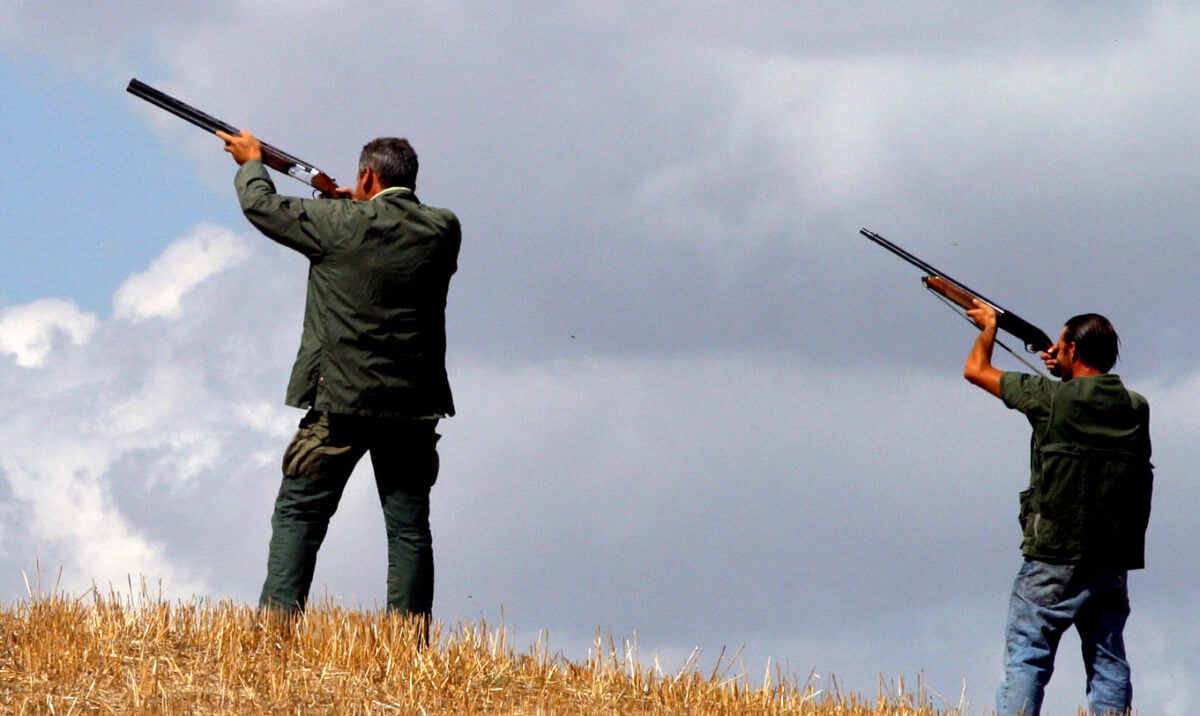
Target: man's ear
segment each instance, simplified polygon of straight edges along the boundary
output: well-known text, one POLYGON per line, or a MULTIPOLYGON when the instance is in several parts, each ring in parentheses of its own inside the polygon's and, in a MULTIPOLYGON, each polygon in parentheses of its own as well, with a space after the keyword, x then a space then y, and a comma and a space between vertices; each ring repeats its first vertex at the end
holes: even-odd
POLYGON ((375 184, 377 180, 377 176, 372 168, 367 167, 360 170, 358 177, 356 191, 361 200, 366 200, 372 197, 376 193, 375 184))

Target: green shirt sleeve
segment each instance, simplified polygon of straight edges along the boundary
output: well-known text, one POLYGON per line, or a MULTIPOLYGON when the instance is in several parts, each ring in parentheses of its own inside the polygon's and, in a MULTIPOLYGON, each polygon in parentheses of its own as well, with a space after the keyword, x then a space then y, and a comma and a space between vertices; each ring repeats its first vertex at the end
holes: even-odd
POLYGON ((1044 424, 1050 418, 1053 383, 1041 376, 1018 372, 1006 372, 1002 374, 1000 384, 1001 398, 1006 406, 1020 412, 1026 416, 1034 427, 1044 424))
POLYGON ((349 227, 338 226, 347 218, 344 206, 349 200, 308 199, 279 195, 269 174, 261 161, 248 161, 240 167, 235 177, 235 185, 243 213, 250 222, 264 234, 273 240, 306 255, 311 259, 316 259, 328 252, 331 242, 344 235, 349 227))

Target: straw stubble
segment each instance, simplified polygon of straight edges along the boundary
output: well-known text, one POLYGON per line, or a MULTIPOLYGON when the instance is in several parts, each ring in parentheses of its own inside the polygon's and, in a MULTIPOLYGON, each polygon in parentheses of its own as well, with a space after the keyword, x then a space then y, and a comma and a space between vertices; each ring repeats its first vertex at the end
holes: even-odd
POLYGON ((449 629, 435 622, 426 648, 417 622, 390 614, 314 605, 299 619, 272 618, 244 605, 199 601, 172 605, 161 601, 102 596, 93 591, 81 598, 39 597, 0 608, 0 705, 5 712, 22 714, 147 713, 233 714, 258 713, 419 714, 841 714, 930 715, 957 712, 934 710, 925 694, 892 694, 869 700, 816 688, 815 673, 802 682, 774 667, 753 684, 746 673, 729 674, 737 660, 720 658, 711 672, 698 669, 698 652, 677 673, 639 664, 636 643, 599 634, 587 659, 579 664, 551 652, 545 637, 521 653, 510 645, 507 629, 482 623, 461 623, 449 629))

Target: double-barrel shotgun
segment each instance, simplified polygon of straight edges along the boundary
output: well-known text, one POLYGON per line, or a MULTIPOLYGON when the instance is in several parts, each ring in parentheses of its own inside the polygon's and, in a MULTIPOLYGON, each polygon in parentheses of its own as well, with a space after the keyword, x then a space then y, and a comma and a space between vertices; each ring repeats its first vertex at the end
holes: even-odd
MULTIPOLYGON (((241 132, 236 128, 172 97, 134 78, 130 80, 126 91, 205 130, 213 133, 220 131, 237 136, 241 132)), ((326 198, 335 198, 336 181, 327 174, 309 163, 301 160, 263 141, 262 146, 264 163, 273 169, 306 183, 322 196, 326 198)))

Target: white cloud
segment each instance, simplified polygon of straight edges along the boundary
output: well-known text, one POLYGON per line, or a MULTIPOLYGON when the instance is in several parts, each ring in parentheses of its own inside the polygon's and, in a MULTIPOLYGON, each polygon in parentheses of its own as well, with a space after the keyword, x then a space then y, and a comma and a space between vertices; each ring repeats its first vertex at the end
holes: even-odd
POLYGON ((138 321, 154 317, 177 318, 181 315, 181 302, 185 295, 208 278, 245 259, 248 254, 232 231, 214 226, 202 226, 196 228, 189 236, 174 243, 143 272, 131 276, 118 288, 114 300, 116 317, 138 321))
MULTIPOLYGON (((1183 375, 1145 388, 1155 410, 1159 497, 1129 633, 1142 713, 1194 712, 1196 687, 1178 684, 1179 663, 1199 663, 1200 641, 1187 627, 1199 584, 1180 544, 1195 542, 1196 383, 1188 312, 1161 308, 1195 303, 1193 226, 1190 108, 1197 98, 1196 10, 1177 3, 1116 7, 879 2, 854 16, 813 3, 710 4, 701 13, 675 2, 638 10, 616 3, 554 11, 523 2, 485 9, 442 3, 286 8, 232 2, 221 8, 151 16, 162 86, 343 176, 364 138, 399 130, 422 151, 422 198, 459 210, 466 228, 462 267, 451 293, 451 363, 461 415, 443 425, 444 472, 435 491, 440 616, 505 615, 586 649, 596 626, 641 634, 643 647, 677 655, 727 645, 854 679, 841 686, 871 693, 877 674, 924 672, 931 687, 954 695, 965 675, 975 712, 989 706, 998 664, 1004 599, 1017 560, 1013 496, 1024 479, 1025 426, 956 377, 970 334, 931 321, 898 285, 892 258, 845 246, 862 224, 896 239, 1025 314, 1026 305, 1061 319, 1077 301, 1117 306, 1130 369, 1183 375), (381 94, 376 79, 324 61, 364 46, 407 49, 406 80, 381 94), (944 264, 905 237, 964 238, 963 261, 944 264), (282 81, 236 84, 224 79, 247 67, 282 81), (280 46, 252 42, 268 23, 293 40, 280 46)), ((280 453, 298 415, 278 405, 298 337, 304 263, 259 239, 209 245, 191 235, 120 289, 115 316, 71 339, 83 315, 16 331, 4 350, 43 370, 0 364, 0 386, 19 409, 0 416, 6 564, 65 564, 69 586, 124 579, 125 572, 165 575, 176 588, 252 600, 256 595, 280 453)), ((383 532, 370 480, 358 475, 321 555, 317 588, 354 604, 378 604, 382 594, 383 532)), ((84 28, 58 4, 9 14, 46 48, 143 46, 115 30, 144 3, 121 2, 113 24, 84 28)), ((231 164, 202 132, 141 107, 181 142, 194 143, 226 192, 231 164)), ((1051 690, 1055 713, 1073 711, 1083 692, 1068 649, 1051 690)), ((91 67, 95 52, 79 50, 68 60, 91 67)))
MULTIPOLYGON (((62 589, 77 591, 94 583, 124 585, 129 578, 161 582, 163 594, 182 597, 211 593, 209 552, 215 544, 238 540, 227 527, 244 522, 237 510, 248 509, 246 478, 264 469, 267 446, 274 450, 294 419, 279 399, 299 325, 298 313, 273 304, 283 296, 295 297, 295 286, 267 265, 267 246, 218 227, 204 226, 175 242, 144 272, 131 277, 121 286, 112 318, 87 317, 87 339, 58 346, 41 371, 31 372, 12 366, 0 370, 0 385, 23 408, 0 415, 0 475, 10 499, 4 536, 9 569, 63 569, 62 589), (170 321, 146 321, 149 316, 172 317, 170 321)), ((36 324, 45 335, 78 317, 58 302, 44 301, 6 311, 3 336, 28 335, 36 324)), ((27 339, 22 357, 35 356, 27 339)))
POLYGON ((62 337, 77 346, 87 342, 98 326, 96 317, 81 310, 70 302, 58 299, 41 299, 33 302, 0 310, 0 352, 15 355, 17 364, 24 367, 41 367, 53 347, 56 339, 62 337))

